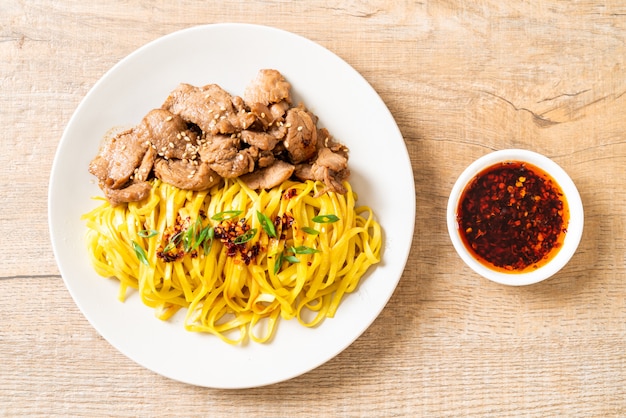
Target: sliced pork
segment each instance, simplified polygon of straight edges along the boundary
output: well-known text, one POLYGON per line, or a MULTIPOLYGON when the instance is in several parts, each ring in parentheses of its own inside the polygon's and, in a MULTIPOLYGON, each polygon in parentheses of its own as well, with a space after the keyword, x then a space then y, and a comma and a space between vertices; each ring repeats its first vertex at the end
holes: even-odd
POLYGON ((247 128, 256 121, 256 117, 245 109, 243 101, 240 97, 232 96, 216 84, 211 84, 201 87, 196 87, 183 82, 171 93, 161 107, 200 127, 203 132, 213 134, 230 134, 247 128))
POLYGON ((258 72, 256 77, 244 90, 243 98, 247 106, 252 107, 255 103, 260 103, 267 106, 284 101, 291 104, 291 86, 279 71, 272 69, 263 69, 258 72))
POLYGON ((154 170, 155 176, 165 182, 181 189, 199 191, 205 190, 220 182, 221 178, 205 163, 199 164, 195 164, 191 161, 185 160, 170 160, 160 159, 155 163, 154 170))
POLYGON ((276 160, 274 163, 267 167, 255 170, 254 172, 241 176, 241 178, 248 187, 255 190, 262 189, 270 189, 279 185, 290 178, 294 171, 295 166, 284 161, 280 160, 276 160))
POLYGON ((292 177, 302 180, 324 181, 327 190, 345 194, 344 182, 349 176, 347 148, 332 138, 326 129, 317 127, 318 118, 302 104, 292 106, 291 85, 278 70, 260 70, 257 76, 245 89, 242 97, 232 95, 216 84, 198 87, 182 83, 171 92, 160 108, 152 110, 135 127, 104 140, 98 154, 90 163, 89 170, 96 177, 108 200, 113 204, 142 200, 150 194, 150 179, 156 177, 179 188, 187 190, 205 190, 227 178, 241 177, 252 189, 269 189, 292 177))
POLYGON ((295 164, 301 163, 310 159, 315 155, 317 148, 317 118, 302 107, 291 108, 287 111, 286 122, 287 131, 284 141, 284 145, 288 152, 290 161, 295 164))
POLYGON ((342 146, 338 146, 336 152, 330 148, 323 146, 318 149, 315 159, 309 162, 297 165, 294 173, 297 178, 303 181, 307 180, 322 181, 328 188, 331 191, 343 194, 347 192, 343 182, 348 179, 350 172, 347 165, 348 159, 346 154, 348 150, 342 146))
POLYGON ((135 134, 134 130, 131 129, 109 138, 105 139, 100 149, 98 154, 91 162, 89 166, 89 172, 98 178, 100 184, 104 187, 112 189, 119 189, 127 185, 134 173, 135 169, 141 165, 143 158, 148 148, 147 144, 135 134))
POLYGON ((151 187, 151 183, 144 181, 134 181, 122 189, 114 189, 101 185, 104 195, 112 206, 116 206, 123 203, 132 202, 137 202, 145 199, 150 195, 151 187))
POLYGON ((252 172, 255 167, 255 162, 258 156, 258 148, 252 147, 241 149, 240 140, 234 135, 214 135, 206 140, 199 152, 202 161, 207 163, 211 169, 215 171, 220 176, 224 178, 234 178, 252 172))

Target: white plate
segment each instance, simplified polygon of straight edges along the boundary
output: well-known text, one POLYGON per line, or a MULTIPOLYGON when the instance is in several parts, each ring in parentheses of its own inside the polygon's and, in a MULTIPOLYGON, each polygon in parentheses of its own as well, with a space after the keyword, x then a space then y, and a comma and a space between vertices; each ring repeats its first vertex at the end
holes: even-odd
POLYGON ((361 335, 382 311, 394 291, 405 267, 413 236, 415 209, 415 192, 411 163, 401 134, 392 116, 377 93, 352 67, 328 50, 302 37, 273 28, 242 24, 217 24, 190 28, 167 35, 142 47, 118 63, 97 82, 78 107, 66 128, 54 159, 49 188, 49 218, 52 243, 59 268, 68 289, 79 308, 98 332, 123 354, 150 370, 173 379, 195 385, 218 388, 244 388, 266 385, 292 378, 319 366, 337 355, 361 335), (261 68, 279 69, 292 85, 293 95, 319 116, 319 124, 350 148, 351 183, 359 196, 359 204, 371 205, 383 229, 385 241, 382 260, 363 280, 357 291, 346 297, 335 316, 314 329, 303 327, 295 321, 281 321, 273 341, 268 344, 249 343, 243 346, 231 346, 212 336, 188 332, 184 329, 180 313, 167 323, 156 319, 153 310, 143 305, 135 292, 123 304, 117 300, 118 282, 97 276, 90 264, 84 240, 86 227, 79 217, 97 204, 91 198, 102 194, 88 171, 88 163, 97 153, 101 140, 111 128, 135 126, 150 109, 160 106, 172 89, 182 82, 198 85, 217 83, 233 94, 239 95, 261 68))

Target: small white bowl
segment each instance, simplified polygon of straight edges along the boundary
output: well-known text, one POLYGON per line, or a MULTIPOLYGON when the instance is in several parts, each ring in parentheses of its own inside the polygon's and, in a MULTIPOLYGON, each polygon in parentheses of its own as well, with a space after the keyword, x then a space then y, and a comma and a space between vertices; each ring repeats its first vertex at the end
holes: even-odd
POLYGON ((458 254, 469 267, 480 275, 488 279, 501 284, 516 286, 533 284, 549 278, 566 265, 576 251, 582 236, 584 221, 584 216, 582 202, 576 186, 566 172, 552 160, 540 154, 531 151, 518 149, 508 149, 490 153, 478 159, 464 170, 452 188, 447 207, 447 223, 448 231, 454 247, 458 254), (539 168, 547 173, 557 182, 564 194, 569 208, 569 220, 563 244, 556 254, 545 264, 533 270, 526 272, 503 272, 492 269, 479 261, 466 247, 461 237, 457 220, 457 208, 461 197, 467 185, 482 171, 495 164, 509 161, 515 161, 526 162, 539 168))

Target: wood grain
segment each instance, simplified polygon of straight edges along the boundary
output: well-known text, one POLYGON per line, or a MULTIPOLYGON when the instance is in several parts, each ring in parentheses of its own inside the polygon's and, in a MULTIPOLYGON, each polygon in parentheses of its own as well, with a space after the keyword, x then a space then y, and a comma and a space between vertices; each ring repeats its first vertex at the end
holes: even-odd
POLYGON ((371 416, 626 416, 626 133, 626 3, 593 0, 532 2, 447 0, 420 2, 351 1, 342 2, 240 1, 224 2, 110 1, 99 4, 69 0, 5 0, 0 6, 0 122, 4 130, 0 160, 0 193, 5 207, 0 212, 0 415, 5 416, 371 416), (330 49, 357 69, 379 93, 399 124, 412 161, 417 193, 416 229, 409 261, 399 286, 382 314, 361 338, 330 362, 300 377, 268 387, 237 391, 196 388, 160 377, 127 359, 100 337, 80 313, 63 284, 52 253, 47 226, 47 186, 55 152, 66 123, 85 94, 110 67, 135 49, 165 34, 194 25, 229 21, 270 25, 300 34, 330 49), (578 251, 570 263, 552 279, 530 287, 514 288, 495 285, 473 274, 453 251, 445 226, 447 196, 457 176, 474 159, 490 151, 511 147, 527 148, 545 154, 565 168, 579 188, 585 209, 585 231, 578 251))

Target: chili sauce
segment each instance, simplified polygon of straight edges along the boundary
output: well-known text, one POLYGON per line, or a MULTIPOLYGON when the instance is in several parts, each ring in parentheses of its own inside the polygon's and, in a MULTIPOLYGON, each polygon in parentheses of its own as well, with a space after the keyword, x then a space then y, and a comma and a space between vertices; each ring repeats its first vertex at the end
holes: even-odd
POLYGON ((462 241, 479 262, 491 269, 513 273, 520 273, 536 269, 547 263, 558 252, 564 240, 569 219, 569 209, 563 192, 558 184, 549 174, 537 167, 525 162, 509 161, 490 166, 475 176, 462 193, 457 209, 457 221, 462 241))

